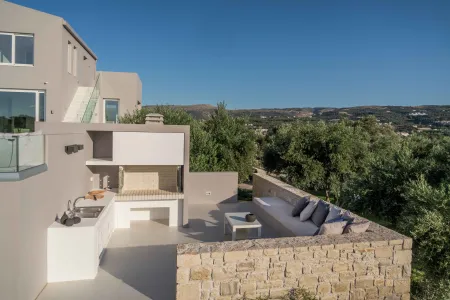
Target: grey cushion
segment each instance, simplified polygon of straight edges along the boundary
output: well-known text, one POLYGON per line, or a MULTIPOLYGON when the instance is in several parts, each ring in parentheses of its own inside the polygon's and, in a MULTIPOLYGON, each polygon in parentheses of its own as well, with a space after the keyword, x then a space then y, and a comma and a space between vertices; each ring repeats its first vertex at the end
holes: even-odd
POLYGON ((319 200, 316 208, 311 216, 311 220, 316 226, 320 227, 324 222, 329 212, 329 204, 322 200, 319 200))
POLYGON ((342 218, 345 220, 347 220, 349 224, 354 222, 355 217, 351 212, 347 210, 347 211, 344 212, 344 214, 342 214, 342 218))
POLYGON ((273 228, 276 230, 281 230, 289 234, 285 236, 313 236, 318 232, 319 228, 314 223, 309 220, 305 222, 300 222, 299 217, 291 217, 291 214, 293 207, 290 203, 287 202, 282 199, 275 197, 255 197, 253 200, 254 204, 260 209, 261 209, 272 218, 280 222, 283 228, 273 228))
POLYGON ((292 210, 292 217, 298 217, 303 209, 306 207, 309 202, 309 197, 302 197, 301 199, 297 200, 297 201, 293 209, 292 210))
POLYGON ((291 225, 295 225, 295 227, 293 227, 291 231, 296 235, 294 236, 313 236, 317 234, 319 230, 319 226, 318 228, 311 220, 309 220, 302 222, 297 218, 293 218, 296 222, 296 223, 291 225))
POLYGON ((333 205, 330 205, 329 212, 325 220, 325 222, 327 222, 333 219, 335 219, 341 217, 342 212, 341 209, 333 205))
POLYGON ((347 221, 337 221, 339 222, 335 222, 325 223, 321 226, 318 234, 321 235, 338 235, 342 234, 347 224, 347 221))
POLYGON ((300 214, 300 221, 303 221, 301 222, 308 220, 312 215, 317 206, 318 202, 319 201, 314 200, 310 200, 310 201, 300 214))
POLYGON ((358 222, 349 224, 345 227, 344 232, 345 233, 361 233, 366 232, 370 225, 370 222, 368 221, 361 221, 363 222, 358 222))

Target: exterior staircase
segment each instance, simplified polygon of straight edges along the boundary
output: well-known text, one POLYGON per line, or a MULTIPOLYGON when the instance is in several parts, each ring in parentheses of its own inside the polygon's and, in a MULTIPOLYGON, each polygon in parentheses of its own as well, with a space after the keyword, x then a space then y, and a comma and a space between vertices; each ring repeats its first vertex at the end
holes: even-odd
POLYGON ((83 123, 92 123, 94 118, 94 122, 98 122, 98 116, 95 116, 95 112, 100 96, 99 82, 100 75, 97 76, 94 87, 78 87, 78 88, 64 118, 63 122, 83 123))
POLYGON ((64 118, 63 122, 67 122, 78 123, 82 122, 83 116, 85 112, 89 102, 91 96, 94 89, 94 87, 86 87, 80 86, 77 90, 67 111, 64 118))

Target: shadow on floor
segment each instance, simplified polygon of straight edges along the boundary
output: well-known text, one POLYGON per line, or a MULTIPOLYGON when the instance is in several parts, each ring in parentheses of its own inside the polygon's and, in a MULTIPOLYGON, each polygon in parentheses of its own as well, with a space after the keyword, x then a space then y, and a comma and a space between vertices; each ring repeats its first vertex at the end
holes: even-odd
MULTIPOLYGON (((230 240, 231 235, 223 236, 223 226, 224 212, 253 212, 253 205, 250 201, 236 203, 213 205, 193 205, 189 207, 190 228, 168 227, 168 220, 132 221, 130 229, 115 229, 102 260, 96 279, 79 281, 48 284, 37 300, 65 299, 69 300, 82 299, 88 299, 163 300, 174 300, 176 296, 176 245, 182 243, 213 242, 230 240)), ((263 237, 277 237, 276 233, 261 220, 263 237)), ((243 235, 247 234, 244 230, 243 235)))
POLYGON ((176 245, 154 245, 147 246, 120 248, 112 248, 107 250, 100 266, 105 271, 141 293, 154 300, 163 299, 175 299, 176 283, 176 245))
MULTIPOLYGON (((192 216, 189 220, 189 228, 177 228, 181 233, 194 240, 193 242, 218 242, 231 240, 231 234, 224 235, 224 214, 228 212, 254 212, 253 207, 254 204, 250 202, 237 202, 239 203, 227 204, 219 204, 212 210, 210 205, 208 211, 204 211, 207 206, 201 205, 191 205, 189 208, 192 216)), ((263 221, 265 220, 258 219, 262 225, 262 238, 267 238, 276 237, 279 235, 263 221)), ((238 238, 257 238, 257 229, 253 229, 249 231, 243 230, 238 231, 238 238)))

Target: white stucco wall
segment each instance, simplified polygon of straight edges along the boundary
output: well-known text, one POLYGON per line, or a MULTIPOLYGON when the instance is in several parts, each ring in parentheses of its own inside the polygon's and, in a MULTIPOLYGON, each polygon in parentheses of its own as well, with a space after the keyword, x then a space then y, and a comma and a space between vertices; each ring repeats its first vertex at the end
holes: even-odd
POLYGON ((184 165, 184 133, 159 133, 137 132, 113 132, 113 163, 120 165, 184 165))

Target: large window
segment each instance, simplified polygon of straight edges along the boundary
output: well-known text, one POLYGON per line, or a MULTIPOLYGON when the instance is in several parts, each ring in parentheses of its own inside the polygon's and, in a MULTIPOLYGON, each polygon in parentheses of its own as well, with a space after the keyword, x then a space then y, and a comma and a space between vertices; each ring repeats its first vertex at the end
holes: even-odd
POLYGON ((35 122, 45 121, 45 93, 44 91, 12 90, 0 89, 0 132, 5 133, 21 133, 34 131, 35 122))
POLYGON ((105 99, 104 102, 104 119, 105 123, 118 123, 119 111, 119 100, 117 99, 105 99))
POLYGON ((32 66, 34 63, 34 36, 30 34, 22 34, 6 33, 0 32, 0 65, 19 65, 32 66))

